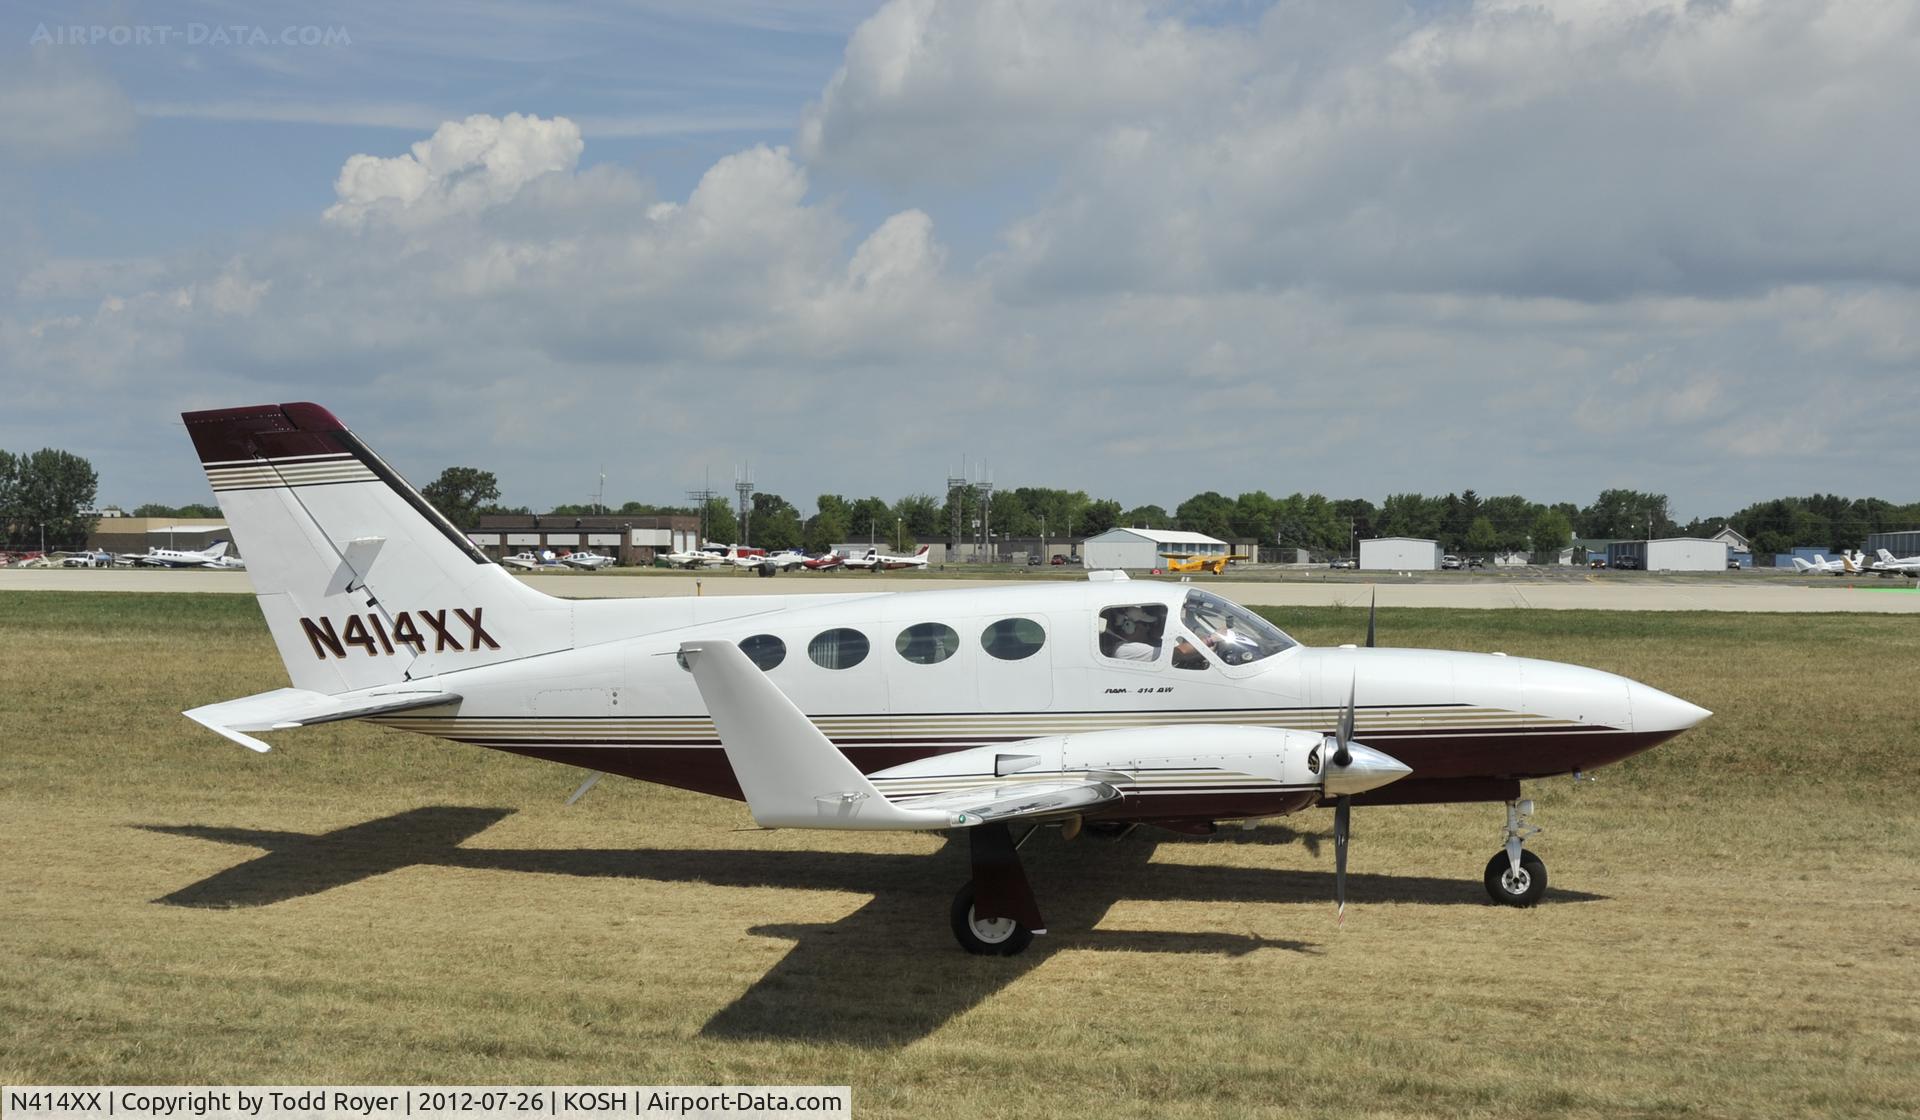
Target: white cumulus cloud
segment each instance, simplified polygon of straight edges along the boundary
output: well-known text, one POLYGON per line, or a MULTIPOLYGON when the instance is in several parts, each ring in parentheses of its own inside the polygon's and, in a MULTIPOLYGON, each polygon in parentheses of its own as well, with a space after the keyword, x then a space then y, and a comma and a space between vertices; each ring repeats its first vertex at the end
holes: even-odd
POLYGON ((348 224, 362 223, 375 214, 403 221, 426 221, 452 213, 469 212, 507 201, 540 175, 574 170, 584 146, 578 125, 563 117, 548 119, 511 112, 502 118, 481 114, 441 125, 431 137, 413 144, 409 153, 394 157, 355 154, 346 161, 334 185, 338 201, 324 212, 327 219, 348 224))

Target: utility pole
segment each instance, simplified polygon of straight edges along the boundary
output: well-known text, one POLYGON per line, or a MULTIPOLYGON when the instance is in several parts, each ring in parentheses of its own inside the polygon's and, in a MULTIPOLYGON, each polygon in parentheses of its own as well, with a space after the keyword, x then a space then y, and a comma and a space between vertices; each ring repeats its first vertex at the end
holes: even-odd
POLYGON ((737 466, 735 488, 738 495, 739 521, 739 546, 746 547, 749 543, 750 515, 750 501, 755 488, 750 462, 744 468, 737 466))
POLYGON ((711 488, 709 472, 707 485, 702 488, 686 492, 688 499, 696 504, 700 523, 698 528, 699 540, 693 545, 694 550, 701 549, 707 543, 711 526, 708 523, 711 500, 720 495, 711 488))

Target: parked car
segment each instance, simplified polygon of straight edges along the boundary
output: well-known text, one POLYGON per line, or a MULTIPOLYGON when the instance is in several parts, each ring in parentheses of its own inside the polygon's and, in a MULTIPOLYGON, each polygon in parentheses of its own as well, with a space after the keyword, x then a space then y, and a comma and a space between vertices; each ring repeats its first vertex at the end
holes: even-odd
POLYGON ((1603 558, 1591 559, 1589 565, 1590 569, 1606 569, 1608 566, 1607 561, 1603 558))
POLYGON ((1052 556, 1049 562, 1052 565, 1064 565, 1068 562, 1068 558, 1064 555, 1057 554, 1052 556))
POLYGON ((1617 570, 1644 570, 1640 558, 1629 556, 1623 556, 1613 560, 1612 567, 1617 570))
POLYGON ((1743 566, 1739 560, 1730 558, 1727 562, 1726 566, 1727 570, 1741 570, 1743 566))
POLYGON ((1467 567, 1472 568, 1485 568, 1485 558, 1478 557, 1474 557, 1469 559, 1467 567))
POLYGON ((1332 560, 1330 564, 1330 569, 1351 569, 1355 567, 1357 563, 1352 559, 1343 557, 1332 560))
POLYGON ((1442 557, 1441 566, 1442 570, 1460 570, 1463 566, 1463 561, 1459 556, 1448 554, 1442 557))
POLYGON ((1027 562, 1028 566, 1039 566, 1043 563, 1039 553, 1032 553, 1028 555, 1027 562))

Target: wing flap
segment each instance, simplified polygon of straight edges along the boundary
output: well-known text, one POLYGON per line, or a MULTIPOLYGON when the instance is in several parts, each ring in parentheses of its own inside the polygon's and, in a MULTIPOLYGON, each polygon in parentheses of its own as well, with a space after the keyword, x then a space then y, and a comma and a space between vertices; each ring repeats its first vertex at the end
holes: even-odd
POLYGON ((220 735, 260 753, 270 749, 267 744, 245 733, 288 729, 313 724, 398 712, 458 702, 460 695, 438 689, 383 687, 334 695, 304 689, 285 688, 188 710, 181 714, 220 735))
POLYGON ((1070 815, 1091 807, 1120 799, 1120 792, 1106 781, 1078 779, 1039 779, 935 794, 895 802, 903 808, 938 810, 977 819, 966 821, 970 824, 1070 815))

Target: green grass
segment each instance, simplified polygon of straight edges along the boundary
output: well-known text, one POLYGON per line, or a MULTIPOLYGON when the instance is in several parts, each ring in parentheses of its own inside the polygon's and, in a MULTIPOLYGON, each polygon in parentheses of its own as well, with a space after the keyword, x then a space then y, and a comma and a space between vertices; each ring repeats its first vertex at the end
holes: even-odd
MULTIPOLYGON (((1353 902, 1345 929, 1333 925, 1326 813, 1209 840, 1034 840, 1028 864, 1054 931, 1018 960, 972 960, 952 946, 944 911, 965 864, 931 837, 746 832, 740 805, 612 779, 567 809, 578 772, 355 724, 283 733, 258 757, 181 720, 180 709, 285 684, 256 608, 248 596, 0 593, 0 1082, 852 1083, 861 1116, 1908 1116, 1920 1094, 1920 817, 1918 624, 1892 616, 1381 610, 1381 641, 1552 657, 1626 673, 1716 710, 1708 724, 1583 784, 1533 782, 1554 889, 1535 911, 1486 906, 1477 875, 1498 841, 1498 805, 1380 809, 1356 813, 1353 902)), ((1269 611, 1304 641, 1360 641, 1364 609, 1269 611)))

